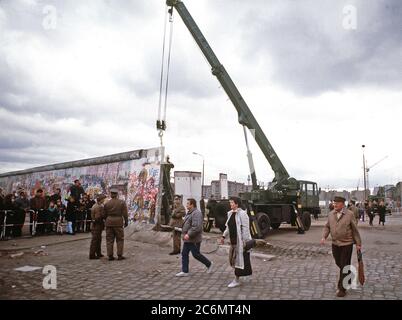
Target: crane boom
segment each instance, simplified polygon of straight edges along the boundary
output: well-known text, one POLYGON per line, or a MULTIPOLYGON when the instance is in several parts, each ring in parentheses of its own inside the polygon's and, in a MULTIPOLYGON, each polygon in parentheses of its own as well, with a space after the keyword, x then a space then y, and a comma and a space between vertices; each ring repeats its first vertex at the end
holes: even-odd
MULTIPOLYGON (((212 74, 217 77, 218 80, 230 99, 238 113, 238 120, 240 124, 245 126, 252 132, 256 142, 270 165, 275 174, 274 182, 278 184, 286 182, 289 178, 289 174, 262 130, 254 116, 243 98, 229 75, 224 67, 220 62, 192 17, 182 1, 178 0, 167 0, 166 3, 168 7, 174 7, 180 16, 207 60, 211 67, 212 74)), ((253 189, 257 188, 253 180, 253 189)))

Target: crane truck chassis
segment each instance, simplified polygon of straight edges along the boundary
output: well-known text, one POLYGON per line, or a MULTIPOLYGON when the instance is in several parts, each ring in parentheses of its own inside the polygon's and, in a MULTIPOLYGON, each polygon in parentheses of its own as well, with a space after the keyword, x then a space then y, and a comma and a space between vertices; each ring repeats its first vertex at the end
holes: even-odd
MULTIPOLYGON (((292 225, 297 225, 299 233, 303 233, 311 227, 311 214, 320 213, 319 200, 319 190, 315 182, 300 180, 290 177, 287 171, 240 93, 224 67, 220 62, 184 4, 181 0, 167 0, 166 5, 170 7, 169 12, 172 16, 174 7, 178 13, 211 67, 211 72, 218 80, 230 99, 238 114, 238 121, 243 127, 248 151, 247 155, 249 161, 250 173, 253 186, 252 191, 240 194, 242 205, 247 211, 250 218, 250 230, 253 238, 264 238, 271 228, 276 230, 283 223, 288 223, 292 225), (252 132, 256 142, 273 170, 275 177, 266 190, 257 185, 257 180, 251 153, 248 147, 246 127, 252 132)), ((219 222, 219 226, 222 230, 222 221, 226 221, 220 212, 225 210, 215 213, 215 222, 219 222)), ((228 201, 221 200, 221 206, 229 211, 228 201)))

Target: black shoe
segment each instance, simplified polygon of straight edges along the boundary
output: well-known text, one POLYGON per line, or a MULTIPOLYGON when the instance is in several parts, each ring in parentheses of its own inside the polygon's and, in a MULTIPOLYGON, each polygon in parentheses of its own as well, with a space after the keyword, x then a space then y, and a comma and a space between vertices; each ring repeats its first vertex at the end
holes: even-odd
POLYGON ((109 256, 108 259, 110 261, 112 261, 116 259, 112 256, 109 256))
POLYGON ((102 254, 98 254, 100 255, 96 255, 100 258, 104 257, 104 255, 102 254))
POLYGON ((88 258, 92 260, 93 259, 98 259, 101 257, 95 256, 91 256, 88 258))
POLYGON ((118 259, 116 260, 122 260, 127 259, 123 256, 118 256, 118 259))
POLYGON ((346 295, 346 291, 344 290, 338 290, 336 294, 337 297, 345 297, 346 295))
POLYGON ((169 255, 176 255, 181 253, 179 252, 173 252, 175 251, 171 252, 170 251, 169 255))

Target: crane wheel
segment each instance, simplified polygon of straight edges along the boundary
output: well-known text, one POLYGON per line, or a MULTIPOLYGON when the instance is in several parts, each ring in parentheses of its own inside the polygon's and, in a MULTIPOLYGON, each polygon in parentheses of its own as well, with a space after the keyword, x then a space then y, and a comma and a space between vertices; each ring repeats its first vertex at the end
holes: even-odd
POLYGON ((303 211, 302 218, 302 222, 304 226, 304 230, 306 231, 310 229, 311 223, 311 216, 310 212, 306 211, 304 213, 303 211))
POLYGON ((259 212, 256 214, 256 218, 262 237, 265 237, 269 232, 271 227, 271 223, 269 218, 267 214, 262 212, 259 212))
POLYGON ((280 225, 280 223, 272 223, 271 225, 272 229, 277 230, 275 229, 279 229, 280 225))

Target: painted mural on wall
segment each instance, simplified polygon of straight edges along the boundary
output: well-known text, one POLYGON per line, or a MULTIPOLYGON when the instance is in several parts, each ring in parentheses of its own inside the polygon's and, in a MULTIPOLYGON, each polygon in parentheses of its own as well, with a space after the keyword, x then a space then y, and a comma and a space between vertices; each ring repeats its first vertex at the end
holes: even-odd
POLYGON ((69 191, 75 179, 79 179, 84 190, 88 194, 93 198, 100 193, 104 193, 108 195, 110 188, 118 188, 120 198, 126 201, 128 208, 130 218, 134 220, 148 220, 155 223, 155 209, 159 194, 159 185, 161 176, 160 153, 158 148, 147 150, 147 157, 138 159, 101 164, 47 171, 4 177, 0 177, 0 186, 8 193, 22 189, 28 192, 32 198, 35 194, 36 190, 40 188, 44 190, 45 194, 52 195, 58 187, 62 192, 62 199, 66 199, 69 195, 69 191))

